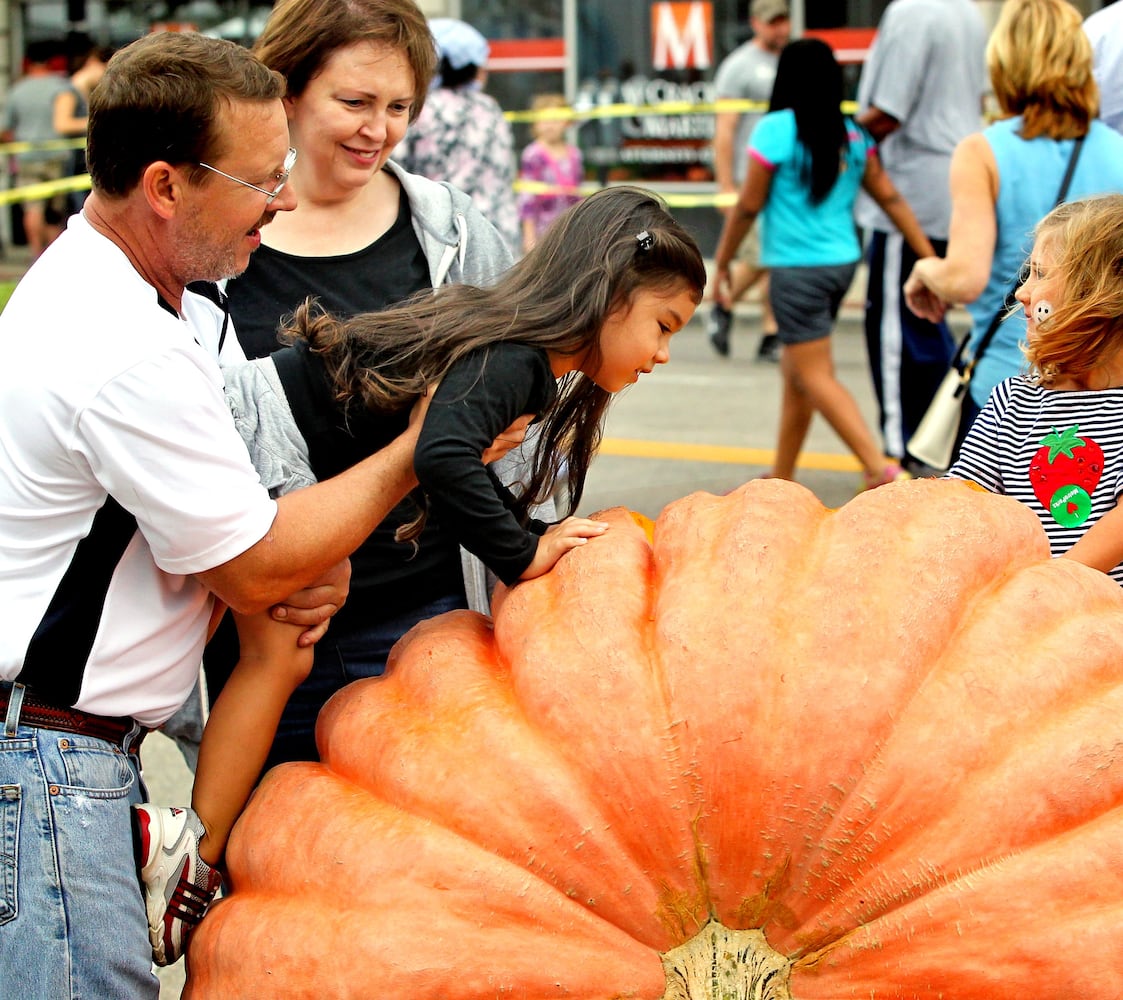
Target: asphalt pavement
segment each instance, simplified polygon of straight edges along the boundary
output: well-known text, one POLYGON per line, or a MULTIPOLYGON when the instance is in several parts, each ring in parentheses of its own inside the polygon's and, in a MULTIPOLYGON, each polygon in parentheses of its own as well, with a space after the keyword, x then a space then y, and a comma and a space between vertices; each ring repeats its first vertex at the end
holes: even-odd
MULTIPOLYGON (((579 511, 585 513, 619 504, 654 518, 668 502, 695 491, 723 493, 766 471, 771 465, 780 405, 781 378, 777 364, 755 360, 761 335, 758 308, 739 307, 731 336, 731 356, 722 359, 711 347, 703 326, 709 304, 703 303, 693 321, 671 339, 671 361, 623 392, 611 406, 602 448, 592 467, 579 511)), ((809 433, 797 475, 827 506, 839 506, 851 498, 862 483, 858 464, 826 424, 816 416, 809 433)), ((848 305, 833 336, 832 345, 839 379, 851 390, 871 426, 876 426, 876 409, 866 359, 860 309, 848 305)))

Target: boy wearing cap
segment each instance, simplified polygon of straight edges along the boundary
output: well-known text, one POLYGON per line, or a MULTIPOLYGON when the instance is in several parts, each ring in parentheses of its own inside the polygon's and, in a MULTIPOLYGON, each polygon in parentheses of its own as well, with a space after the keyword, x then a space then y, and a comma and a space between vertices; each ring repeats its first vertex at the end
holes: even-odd
MULTIPOLYGON (((721 62, 714 80, 716 100, 749 100, 762 104, 761 110, 744 113, 733 111, 716 113, 713 145, 714 172, 719 192, 736 196, 745 175, 748 143, 753 128, 768 108, 781 49, 788 43, 790 32, 790 14, 787 0, 753 0, 749 10, 753 35, 721 62)), ((759 266, 759 241, 752 236, 742 243, 733 275, 733 299, 737 299, 766 278, 767 272, 759 266)), ((729 354, 729 335, 733 317, 731 312, 715 301, 707 325, 710 342, 722 357, 729 354)), ((778 360, 779 346, 765 286, 762 295, 765 334, 758 353, 760 360, 778 360)), ((726 215, 731 206, 719 209, 726 215)))

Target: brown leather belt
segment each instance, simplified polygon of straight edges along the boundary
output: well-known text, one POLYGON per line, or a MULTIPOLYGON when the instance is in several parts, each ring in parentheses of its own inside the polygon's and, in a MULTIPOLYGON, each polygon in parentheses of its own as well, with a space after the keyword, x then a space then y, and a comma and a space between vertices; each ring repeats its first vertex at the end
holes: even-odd
MULTIPOLYGON (((65 708, 49 704, 25 687, 19 717, 19 723, 27 726, 45 728, 100 739, 121 746, 128 735, 134 731, 135 721, 129 717, 105 717, 94 715, 72 708, 65 708)), ((0 732, 2 732, 2 721, 11 700, 11 685, 5 684, 0 689, 0 732)), ((129 746, 129 752, 135 753, 148 730, 142 727, 136 738, 129 746)))

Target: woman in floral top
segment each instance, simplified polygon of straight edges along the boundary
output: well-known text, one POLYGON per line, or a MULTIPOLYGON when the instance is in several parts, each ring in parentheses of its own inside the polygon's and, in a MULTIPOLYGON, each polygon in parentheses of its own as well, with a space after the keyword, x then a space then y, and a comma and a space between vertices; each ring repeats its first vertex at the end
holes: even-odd
POLYGON ((407 171, 448 183, 470 195, 484 217, 494 225, 514 254, 519 246, 519 226, 514 192, 515 158, 512 130, 496 100, 482 91, 490 49, 485 38, 471 26, 457 19, 437 18, 428 22, 440 53, 439 83, 428 93, 424 107, 393 155, 407 171))

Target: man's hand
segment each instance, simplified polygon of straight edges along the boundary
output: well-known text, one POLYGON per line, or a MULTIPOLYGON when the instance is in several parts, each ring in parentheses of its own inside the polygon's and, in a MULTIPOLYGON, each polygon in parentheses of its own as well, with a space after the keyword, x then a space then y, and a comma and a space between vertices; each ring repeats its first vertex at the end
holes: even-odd
POLYGON ((320 640, 326 632, 331 618, 344 604, 348 595, 351 571, 350 560, 344 559, 307 587, 293 594, 271 609, 271 615, 274 620, 306 627, 297 644, 301 647, 311 646, 320 640))
POLYGON ((586 544, 589 539, 603 534, 609 527, 608 523, 589 519, 571 516, 556 524, 549 527, 539 539, 535 556, 531 563, 521 576, 520 580, 528 580, 542 575, 551 570, 561 557, 573 548, 586 544))
POLYGON ((482 458, 484 464, 491 464, 522 444, 526 436, 528 428, 534 418, 534 414, 525 414, 516 419, 508 428, 503 431, 483 453, 482 458))

